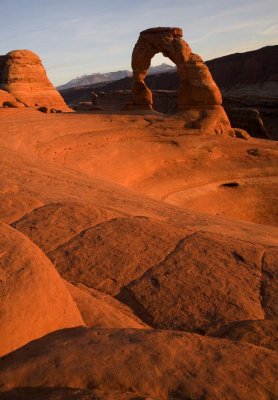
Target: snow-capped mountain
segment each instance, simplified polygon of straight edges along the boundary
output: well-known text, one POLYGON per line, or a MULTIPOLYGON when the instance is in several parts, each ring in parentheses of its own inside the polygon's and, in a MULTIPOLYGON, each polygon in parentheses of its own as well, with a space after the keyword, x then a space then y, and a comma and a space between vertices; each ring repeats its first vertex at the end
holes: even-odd
MULTIPOLYGON (((122 79, 126 77, 132 76, 132 72, 127 70, 122 70, 118 71, 105 73, 96 73, 85 75, 80 76, 75 78, 71 80, 65 84, 58 86, 57 89, 60 90, 83 86, 90 85, 103 82, 109 82, 118 80, 122 79)), ((165 72, 173 72, 176 68, 172 66, 164 63, 158 66, 150 67, 148 74, 151 75, 157 74, 165 72)))

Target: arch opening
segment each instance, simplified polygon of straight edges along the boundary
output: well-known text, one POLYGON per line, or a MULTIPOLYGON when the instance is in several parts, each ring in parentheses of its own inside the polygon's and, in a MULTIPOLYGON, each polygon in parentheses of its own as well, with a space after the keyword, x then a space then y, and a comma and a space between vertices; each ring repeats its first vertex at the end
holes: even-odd
POLYGON ((138 40, 134 47, 132 55, 133 82, 132 89, 132 103, 127 105, 124 109, 133 110, 153 110, 153 97, 152 92, 145 83, 145 78, 150 67, 152 58, 158 53, 162 53, 164 57, 169 58, 176 66, 179 79, 178 98, 178 109, 184 120, 184 127, 192 129, 204 129, 208 131, 219 133, 224 132, 234 135, 227 116, 222 106, 222 96, 210 73, 208 68, 199 55, 192 53, 190 46, 182 39, 182 32, 181 28, 161 27, 156 28, 151 28, 141 32, 138 40))
POLYGON ((141 32, 138 40, 134 47, 132 55, 133 85, 132 90, 133 104, 135 105, 152 109, 153 100, 151 90, 146 86, 145 79, 148 71, 151 65, 151 62, 154 56, 161 57, 156 54, 161 53, 176 65, 180 82, 179 89, 179 109, 182 110, 189 107, 206 105, 210 106, 221 105, 222 101, 221 93, 213 80, 207 67, 199 55, 192 53, 190 46, 182 39, 182 30, 179 28, 160 28, 152 28, 141 32))

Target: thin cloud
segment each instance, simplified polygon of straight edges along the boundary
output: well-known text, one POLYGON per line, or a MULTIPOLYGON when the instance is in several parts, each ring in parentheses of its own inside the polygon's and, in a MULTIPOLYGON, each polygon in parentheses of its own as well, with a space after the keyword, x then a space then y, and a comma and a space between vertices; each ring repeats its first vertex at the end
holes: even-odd
POLYGON ((221 35, 225 33, 229 33, 235 31, 243 30, 247 28, 253 27, 257 27, 261 26, 261 22, 257 20, 258 21, 242 22, 231 26, 221 27, 209 31, 203 35, 195 39, 191 39, 191 43, 198 43, 206 40, 213 36, 217 35, 221 35))
MULTIPOLYGON (((277 24, 273 24, 275 25, 272 25, 266 28, 260 32, 263 35, 273 35, 277 33, 278 33, 278 26, 277 24)), ((278 37, 277 40, 278 42, 278 37)))

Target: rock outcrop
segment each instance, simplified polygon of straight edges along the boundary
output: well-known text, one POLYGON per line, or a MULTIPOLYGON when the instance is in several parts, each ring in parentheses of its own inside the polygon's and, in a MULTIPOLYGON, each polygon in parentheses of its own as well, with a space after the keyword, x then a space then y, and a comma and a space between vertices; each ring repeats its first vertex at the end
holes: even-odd
POLYGON ((243 320, 263 319, 265 315, 270 315, 269 318, 277 318, 277 311, 275 311, 273 297, 277 289, 271 286, 271 279, 267 277, 268 270, 271 273, 277 259, 275 255, 265 257, 269 264, 264 275, 260 275, 260 262, 263 251, 259 246, 254 247, 243 241, 239 241, 216 234, 199 232, 187 236, 178 243, 176 247, 162 262, 151 268, 143 275, 122 289, 117 298, 132 307, 136 299, 136 309, 145 311, 144 315, 139 314, 143 319, 147 317, 146 322, 155 328, 162 329, 186 330, 204 333, 210 333, 222 325, 232 321, 243 320), (261 305, 260 290, 262 284, 265 288, 264 298, 261 305))
POLYGON ((23 103, 25 106, 35 108, 44 107, 64 111, 71 111, 65 103, 62 97, 49 80, 39 57, 31 51, 27 50, 14 50, 0 57, 0 89, 3 89, 8 92, 19 102, 23 103))
POLYGON ((271 139, 271 137, 265 128, 263 121, 258 110, 253 108, 234 107, 226 108, 227 113, 232 125, 248 131, 252 137, 271 139))
POLYGON ((254 320, 236 321, 222 327, 219 331, 214 334, 214 336, 228 339, 236 341, 244 342, 267 348, 276 351, 278 350, 278 340, 277 336, 278 326, 278 319, 270 320, 265 320, 254 320))
POLYGON ((182 39, 182 32, 181 28, 160 27, 145 30, 141 32, 132 54, 133 84, 132 92, 133 100, 132 108, 152 109, 152 94, 144 81, 151 63, 152 56, 160 52, 176 64, 180 81, 179 100, 179 110, 184 114, 186 121, 186 127, 193 128, 213 130, 217 133, 230 130, 230 124, 222 105, 222 98, 221 93, 214 81, 207 67, 199 55, 192 53, 190 46, 182 39))
POLYGON ((16 100, 11 94, 4 90, 1 90, 0 88, 0 107, 4 106, 4 103, 10 102, 8 103, 16 102, 16 100))
POLYGON ((121 328, 148 328, 139 318, 137 318, 130 308, 126 306, 111 296, 93 289, 88 288, 83 285, 76 286, 66 281, 64 281, 69 292, 73 298, 79 309, 83 319, 87 327, 121 328))
MULTIPOLYGON (((109 329, 75 328, 55 332, 31 343, 2 359, 0 364, 0 385, 1 399, 6 398, 4 392, 12 394, 13 389, 26 387, 34 390, 52 388, 60 389, 73 388, 97 390, 110 393, 110 399, 117 399, 116 393, 134 395, 129 399, 185 399, 198 400, 202 399, 227 400, 237 399, 246 400, 254 399, 263 400, 277 398, 277 353, 265 348, 223 339, 216 339, 190 333, 182 332, 130 329, 109 329)), ((87 399, 98 399, 98 396, 88 396, 87 399)), ((72 396, 67 399, 80 399, 72 396)))
POLYGON ((84 325, 83 320, 77 307, 56 270, 46 256, 26 237, 14 229, 3 223, 0 223, 0 324, 0 356, 10 352, 27 343, 48 333, 59 329, 84 325))
POLYGON ((113 295, 117 294, 123 286, 136 279, 146 272, 150 265, 155 265, 175 248, 176 242, 181 239, 182 235, 181 230, 164 223, 149 218, 137 216, 139 217, 116 218, 83 231, 63 245, 52 251, 46 254, 56 266, 61 276, 70 281, 75 281, 104 292, 113 295), (102 256, 103 250, 107 255, 104 260, 102 256), (82 252, 78 251, 82 248, 82 252))
POLYGON ((45 115, 33 109, 15 110, 0 108, 0 218, 14 227, 4 225, 0 232, 0 345, 6 346, 11 338, 22 339, 22 347, 0 358, 0 400, 7 400, 140 400, 152 399, 231 400, 268 400, 278 398, 276 337, 278 310, 278 230, 271 225, 277 225, 277 145, 271 141, 253 139, 249 142, 219 135, 208 137, 198 131, 184 130, 184 118, 156 115, 111 115, 69 114, 45 115), (64 329, 75 303, 87 328, 64 329), (73 283, 64 285, 54 267, 73 283), (224 207, 233 208, 235 203, 238 214, 227 215, 224 207), (198 211, 187 208, 190 197, 198 211), (42 333, 60 329, 41 338, 42 333), (243 222, 249 218, 261 224, 243 222), (44 325, 45 331, 37 332, 44 325))

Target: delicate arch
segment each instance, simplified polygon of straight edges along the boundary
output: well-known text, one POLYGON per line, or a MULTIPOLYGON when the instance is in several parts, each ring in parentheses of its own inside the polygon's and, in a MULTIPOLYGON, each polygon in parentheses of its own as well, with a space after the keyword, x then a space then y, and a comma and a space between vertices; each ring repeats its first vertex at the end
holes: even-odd
POLYGON ((179 102, 179 109, 183 110, 193 106, 197 106, 204 105, 208 106, 221 105, 222 101, 221 93, 213 80, 209 71, 200 56, 193 54, 190 47, 182 38, 182 31, 180 28, 160 27, 145 30, 141 32, 138 40, 133 50, 132 57, 133 81, 132 91, 133 105, 142 108, 147 108, 152 109, 152 93, 145 83, 144 80, 151 64, 151 60, 154 55, 160 52, 166 57, 176 64, 178 74, 180 79, 179 102))

